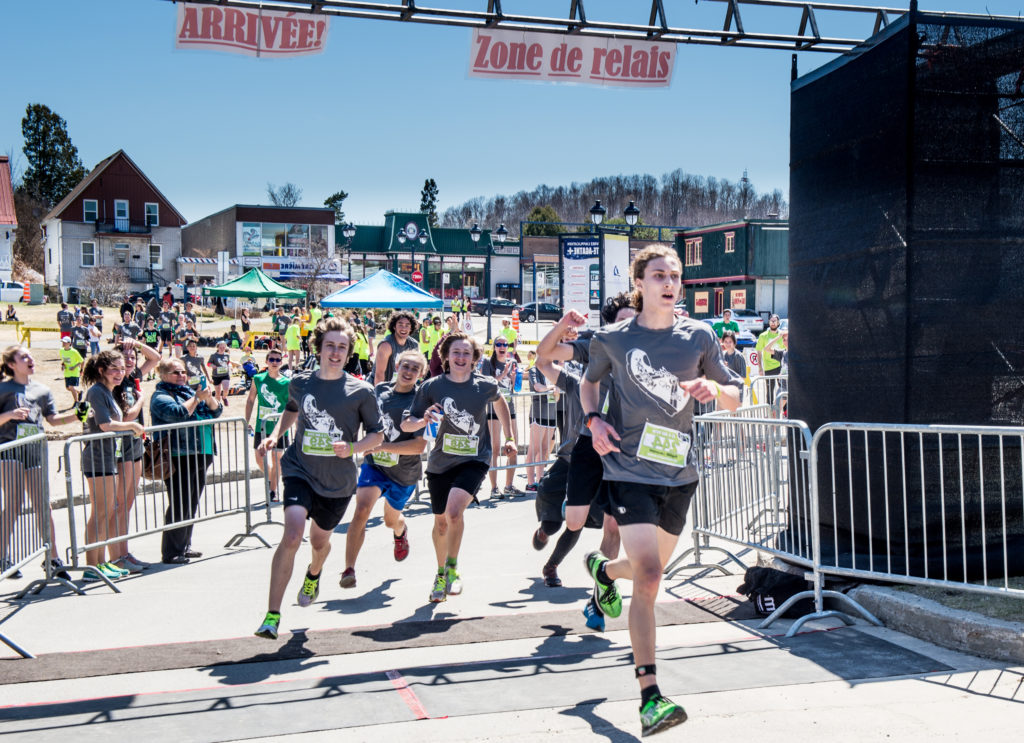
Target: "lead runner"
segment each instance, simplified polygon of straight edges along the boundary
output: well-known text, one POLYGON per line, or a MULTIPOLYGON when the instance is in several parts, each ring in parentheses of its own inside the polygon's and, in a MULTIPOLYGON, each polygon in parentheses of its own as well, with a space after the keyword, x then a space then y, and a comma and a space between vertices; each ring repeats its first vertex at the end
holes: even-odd
POLYGON ((620 578, 634 581, 629 613, 629 631, 641 696, 640 714, 643 737, 686 721, 685 710, 662 695, 657 684, 655 661, 655 603, 663 570, 676 547, 698 479, 691 437, 693 403, 716 400, 721 408, 733 410, 738 406, 742 381, 725 365, 715 333, 705 324, 688 318, 675 318, 673 309, 681 291, 681 264, 674 249, 654 245, 641 251, 631 267, 637 316, 596 331, 590 343, 590 358, 581 387, 581 402, 596 452, 602 456, 609 512, 617 521, 626 558, 610 561, 597 550, 586 557, 586 566, 595 581, 595 594, 602 611, 616 617, 621 601, 613 581, 620 578), (610 407, 606 421, 600 410, 600 381, 609 375, 616 404, 610 407))
POLYGON ((255 634, 266 639, 278 639, 281 603, 293 570, 295 555, 302 540, 306 519, 311 519, 310 540, 312 558, 297 599, 299 607, 309 606, 318 596, 321 573, 330 549, 330 537, 342 518, 356 488, 357 472, 352 456, 379 446, 384 441, 378 405, 372 387, 343 371, 353 344, 354 332, 342 319, 332 317, 321 321, 313 332, 312 346, 319 359, 319 370, 294 374, 289 386, 289 399, 274 429, 261 443, 258 453, 261 457, 274 450, 278 440, 296 423, 295 437, 281 461, 285 530, 272 561, 267 615, 255 634), (365 436, 356 440, 361 426, 365 436))

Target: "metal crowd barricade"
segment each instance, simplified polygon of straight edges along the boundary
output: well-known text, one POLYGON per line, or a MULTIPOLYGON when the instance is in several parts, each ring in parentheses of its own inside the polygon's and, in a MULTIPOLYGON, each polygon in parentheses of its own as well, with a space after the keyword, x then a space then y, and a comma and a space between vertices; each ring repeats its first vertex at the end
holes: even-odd
POLYGON ((700 485, 693 501, 693 545, 667 566, 665 571, 669 577, 684 569, 717 569, 728 575, 728 570, 720 564, 702 562, 701 552, 711 551, 723 553, 727 559, 742 567, 747 567, 735 553, 711 543, 711 539, 728 542, 746 549, 771 554, 807 569, 814 589, 794 595, 762 622, 761 629, 769 626, 799 600, 813 597, 815 611, 795 621, 787 634, 791 636, 808 620, 835 616, 850 625, 854 620, 843 612, 824 609, 824 598, 830 598, 853 607, 870 621, 878 623, 875 618, 842 593, 825 590, 818 564, 817 502, 814 496, 814 486, 808 464, 812 438, 806 424, 800 421, 780 421, 767 418, 745 418, 742 412, 737 416, 722 415, 702 416, 694 420, 700 485), (690 555, 694 556, 694 563, 683 564, 690 555))
POLYGON ((751 378, 749 386, 751 404, 756 405, 766 404, 771 407, 775 405, 778 395, 788 390, 788 374, 779 374, 777 375, 757 375, 751 378))
MULTIPOLYGON (((528 457, 530 452, 531 432, 531 424, 534 420, 533 413, 538 413, 539 422, 551 423, 554 429, 548 451, 539 453, 539 457, 535 456, 535 461, 519 462, 515 464, 495 465, 490 471, 499 471, 532 467, 540 467, 545 468, 553 463, 557 459, 554 455, 561 443, 561 434, 563 423, 562 403, 558 398, 564 394, 555 395, 550 392, 524 391, 513 393, 508 401, 510 410, 514 409, 516 413, 512 421, 520 449, 526 448, 522 455, 528 457), (539 403, 534 411, 534 400, 539 403)), ((502 442, 491 440, 492 447, 500 447, 502 442)), ((524 374, 524 386, 526 381, 524 374)))
MULTIPOLYGON (((190 538, 192 525, 215 518, 242 513, 245 517, 245 530, 233 536, 227 545, 233 546, 250 537, 271 546, 253 531, 249 477, 249 440, 243 418, 223 418, 149 427, 145 434, 155 443, 168 436, 178 446, 202 450, 193 454, 171 456, 172 472, 162 471, 156 446, 136 460, 142 442, 127 432, 114 432, 84 435, 67 440, 64 450, 70 537, 69 560, 75 568, 88 568, 88 555, 83 566, 82 554, 143 536, 186 528, 185 536, 190 538)), ((106 581, 116 592, 118 587, 106 581)))
MULTIPOLYGON (((0 445, 0 561, 0 581, 8 578, 37 559, 42 559, 45 577, 33 581, 16 595, 19 600, 30 594, 37 594, 47 585, 58 583, 80 594, 80 589, 70 582, 56 576, 49 558, 55 557, 50 503, 49 476, 46 437, 44 433, 38 433, 0 445)), ((35 657, 0 631, 0 640, 24 658, 35 657)))
MULTIPOLYGON (((264 539, 253 533, 258 527, 271 525, 283 527, 284 523, 273 519, 272 510, 273 500, 271 496, 271 490, 275 490, 279 500, 283 498, 283 494, 280 489, 282 485, 279 471, 278 474, 279 482, 272 483, 270 476, 271 471, 270 460, 272 454, 268 453, 263 458, 264 503, 250 503, 250 514, 246 533, 234 536, 225 546, 230 547, 236 546, 247 537, 252 536, 260 540, 266 546, 270 546, 264 539), (263 514, 263 520, 258 522, 252 522, 252 515, 260 510, 263 514), (271 486, 276 484, 276 488, 271 486)), ((263 421, 270 422, 275 426, 282 414, 277 413, 262 417, 263 421)), ((286 450, 290 438, 286 442, 284 447, 286 450)), ((290 437, 293 432, 289 431, 286 435, 290 437)), ((259 462, 259 454, 254 455, 259 462)), ((255 443, 251 439, 249 443, 255 443)), ((283 449, 280 454, 283 456, 283 449)))
POLYGON ((1024 590, 1011 585, 1008 576, 1019 573, 1024 562, 1020 536, 1024 515, 1024 428, 1008 427, 848 423, 828 423, 816 432, 811 447, 811 466, 817 474, 819 508, 823 516, 818 561, 822 573, 852 578, 921 585, 1024 598, 1024 590))

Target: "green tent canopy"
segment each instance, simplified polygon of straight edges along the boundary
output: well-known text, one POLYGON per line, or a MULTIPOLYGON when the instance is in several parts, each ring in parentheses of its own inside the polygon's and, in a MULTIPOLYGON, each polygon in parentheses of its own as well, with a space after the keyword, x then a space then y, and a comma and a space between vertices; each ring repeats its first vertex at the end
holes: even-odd
POLYGON ((258 268, 253 268, 243 275, 237 278, 218 286, 204 288, 204 296, 221 297, 238 297, 250 299, 267 298, 290 299, 303 299, 307 296, 305 291, 298 289, 292 289, 280 283, 268 276, 258 268))

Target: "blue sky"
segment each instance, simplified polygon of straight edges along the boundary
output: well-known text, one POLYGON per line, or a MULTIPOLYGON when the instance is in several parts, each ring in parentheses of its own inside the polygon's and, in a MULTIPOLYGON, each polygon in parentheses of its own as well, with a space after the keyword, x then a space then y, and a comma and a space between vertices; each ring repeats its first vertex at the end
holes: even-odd
MULTIPOLYGON (((266 184, 292 182, 303 188, 303 205, 316 206, 337 189, 347 190, 346 216, 361 224, 380 224, 385 210, 417 208, 424 178, 433 177, 439 185, 441 210, 470 198, 623 173, 662 174, 679 167, 694 174, 739 179, 745 167, 758 190, 788 189, 789 52, 679 45, 671 87, 649 90, 470 79, 467 75, 471 31, 441 26, 333 18, 325 53, 305 58, 266 60, 208 51, 176 51, 173 46, 176 6, 164 0, 3 0, 0 20, 5 31, 0 57, 6 75, 0 102, 0 152, 21 154, 20 122, 28 102, 44 103, 64 117, 86 167, 123 148, 191 222, 235 203, 267 203, 266 184)), ((724 4, 671 0, 665 3, 670 25, 716 29, 724 22, 724 4)), ((1024 0, 922 0, 921 9, 1018 16, 1024 12, 1024 0)), ((586 0, 588 18, 646 22, 651 4, 645 0, 586 0)), ((743 7, 746 30, 797 31, 799 13, 743 7)), ((823 35, 864 38, 870 32, 871 18, 856 21, 822 13, 819 22, 823 35)), ((504 11, 564 16, 569 0, 504 0, 504 11)), ((829 55, 804 53, 798 58, 801 74, 828 62, 829 55)), ((435 6, 485 8, 487 0, 435 0, 435 6)), ((878 5, 905 6, 909 0, 892 0, 878 5)))

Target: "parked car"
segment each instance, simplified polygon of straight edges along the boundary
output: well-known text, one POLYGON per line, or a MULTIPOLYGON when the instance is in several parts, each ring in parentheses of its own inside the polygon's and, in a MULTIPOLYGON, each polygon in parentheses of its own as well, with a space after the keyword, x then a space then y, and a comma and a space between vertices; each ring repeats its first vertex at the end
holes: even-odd
POLYGON ((538 319, 543 320, 560 320, 562 313, 558 305, 544 302, 531 302, 518 307, 520 320, 527 322, 534 322, 538 319))
POLYGON ((516 303, 504 298, 482 298, 472 300, 472 311, 477 314, 482 316, 486 316, 494 314, 503 314, 510 315, 517 307, 516 303))
POLYGON ((20 282, 6 281, 0 283, 0 301, 7 303, 22 302, 24 297, 24 285, 20 282))
POLYGON ((162 295, 162 290, 151 288, 140 292, 135 292, 130 295, 130 301, 133 303, 140 301, 147 305, 151 299, 155 299, 159 302, 162 295))

